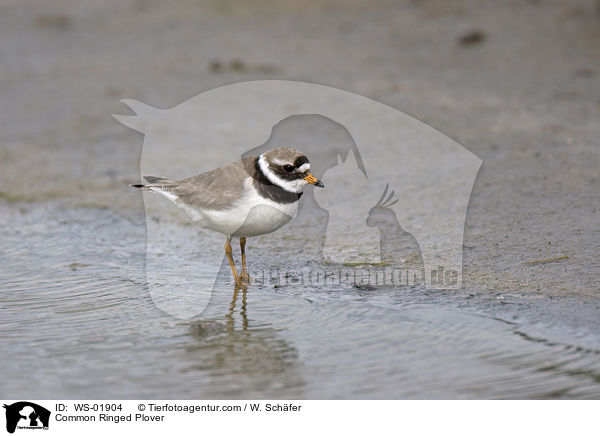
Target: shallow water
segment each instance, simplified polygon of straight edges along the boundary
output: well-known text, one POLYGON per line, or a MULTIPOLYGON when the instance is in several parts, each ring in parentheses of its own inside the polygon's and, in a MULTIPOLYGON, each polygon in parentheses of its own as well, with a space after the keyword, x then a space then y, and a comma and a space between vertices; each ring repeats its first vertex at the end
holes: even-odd
MULTIPOLYGON (((125 218, 108 210, 91 208, 68 209, 53 203, 34 204, 0 203, 0 211, 4 224, 1 237, 0 306, 1 353, 3 372, 0 387, 6 398, 355 398, 600 398, 600 342, 596 323, 597 303, 470 293, 466 290, 454 293, 411 288, 368 288, 297 285, 254 284, 245 292, 219 286, 204 314, 190 321, 177 320, 156 308, 145 285, 145 227, 143 217, 125 218)), ((251 249, 253 263, 264 261, 256 249, 251 249)))

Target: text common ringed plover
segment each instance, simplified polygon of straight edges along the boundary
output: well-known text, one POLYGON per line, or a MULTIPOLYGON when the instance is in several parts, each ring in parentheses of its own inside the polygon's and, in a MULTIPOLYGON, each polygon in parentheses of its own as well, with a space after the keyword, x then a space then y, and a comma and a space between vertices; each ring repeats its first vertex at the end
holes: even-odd
POLYGON ((290 148, 277 148, 255 156, 248 157, 204 173, 181 180, 173 180, 151 176, 143 176, 149 184, 136 184, 131 186, 162 194, 186 212, 189 217, 203 227, 226 235, 225 251, 236 283, 242 286, 248 283, 249 278, 246 265, 245 252, 246 238, 270 233, 280 228, 296 216, 299 200, 306 185, 311 184, 322 188, 324 184, 310 173, 310 164, 308 158, 300 151, 290 148), (240 237, 242 264, 242 273, 238 275, 233 261, 230 241, 232 237, 240 237))

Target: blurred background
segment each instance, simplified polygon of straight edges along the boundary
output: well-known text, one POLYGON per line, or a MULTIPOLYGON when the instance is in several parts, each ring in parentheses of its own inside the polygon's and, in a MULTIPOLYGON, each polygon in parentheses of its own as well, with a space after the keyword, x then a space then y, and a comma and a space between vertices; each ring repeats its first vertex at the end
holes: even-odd
POLYGON ((598 204, 600 153, 600 6, 596 0, 559 1, 547 0, 465 1, 422 0, 400 1, 177 1, 169 4, 148 0, 102 2, 2 0, 0 8, 1 64, 0 196, 7 200, 67 199, 73 203, 113 208, 120 211, 143 208, 140 194, 123 187, 137 176, 142 137, 118 124, 109 114, 127 112, 118 99, 135 98, 162 109, 171 107, 199 93, 231 82, 271 78, 306 81, 329 85, 374 98, 407 113, 445 133, 485 161, 474 189, 465 236, 465 278, 476 284, 490 280, 502 288, 514 279, 513 272, 518 269, 531 282, 544 281, 562 295, 575 289, 595 295, 600 283, 596 253, 600 242, 598 204), (523 261, 570 256, 556 269, 523 267, 523 261), (477 275, 475 269, 492 269, 496 277, 477 275))
MULTIPOLYGON (((105 321, 114 324, 114 308, 136 298, 168 329, 178 328, 187 339, 208 344, 228 329, 220 324, 181 326, 152 310, 143 286, 145 237, 142 195, 126 185, 138 180, 143 137, 113 120, 111 113, 130 113, 118 100, 130 97, 166 109, 202 92, 229 83, 258 79, 284 79, 320 83, 367 96, 399 109, 441 131, 484 160, 470 202, 464 237, 463 289, 443 304, 476 310, 517 324, 543 336, 543 340, 588 347, 581 367, 564 369, 567 348, 522 364, 533 373, 555 358, 558 372, 524 385, 478 391, 447 379, 423 391, 383 382, 389 373, 353 392, 341 382, 325 387, 298 369, 297 361, 305 362, 300 338, 285 338, 285 353, 277 354, 282 338, 257 337, 255 356, 274 356, 265 367, 281 371, 283 382, 271 387, 267 373, 253 374, 266 384, 231 390, 170 391, 162 385, 132 382, 113 392, 122 396, 183 396, 412 397, 598 397, 599 363, 594 350, 599 349, 600 231, 600 3, 596 0, 531 0, 275 1, 125 0, 121 2, 0 0, 0 216, 2 220, 3 300, 5 332, 2 355, 24 340, 40 341, 30 352, 46 359, 48 373, 60 375, 59 366, 72 369, 73 355, 92 348, 101 354, 79 365, 91 371, 90 379, 118 382, 114 373, 130 364, 126 356, 118 366, 101 352, 117 333, 102 333, 105 321), (66 336, 56 323, 83 331, 93 318, 88 336, 66 336), (36 332, 65 337, 55 348, 36 332), (564 386, 546 385, 564 376, 564 386), (555 330, 558 340, 545 337, 555 330)), ((67 387, 40 380, 36 388, 5 376, 3 392, 21 396, 104 396, 108 393, 79 379, 67 387)), ((125 315, 119 348, 151 336, 162 344, 161 330, 125 315)), ((182 347, 191 361, 208 352, 204 345, 190 345, 174 334, 161 352, 182 347)), ((238 367, 204 365, 224 379, 241 371, 238 367)), ((458 341, 481 328, 470 325, 451 334, 458 341)), ((15 374, 36 362, 26 357, 12 365, 15 374)), ((492 367, 520 358, 500 352, 492 367)), ((374 377, 370 361, 356 371, 374 377)), ((500 342, 503 350, 518 349, 510 340, 500 342)), ((434 315, 434 323, 442 328, 448 319, 434 315)), ((488 351, 470 347, 475 360, 488 351)), ((501 385, 517 377, 508 370, 501 385)), ((184 365, 181 375, 199 368, 184 365)), ((151 361, 162 354, 153 354, 138 361, 151 361)), ((460 378, 461 362, 457 360, 455 376, 460 378)), ((407 362, 399 361, 389 367, 396 370, 407 362)), ((431 304, 430 294, 418 294, 431 304)))

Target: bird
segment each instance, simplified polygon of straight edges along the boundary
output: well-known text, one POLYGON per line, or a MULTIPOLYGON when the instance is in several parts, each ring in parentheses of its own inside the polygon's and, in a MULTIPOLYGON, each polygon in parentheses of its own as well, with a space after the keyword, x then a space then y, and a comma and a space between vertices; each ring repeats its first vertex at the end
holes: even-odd
POLYGON ((298 210, 298 204, 304 189, 309 184, 322 188, 325 184, 310 173, 310 161, 303 153, 293 148, 281 147, 257 155, 244 157, 236 161, 215 169, 181 180, 171 180, 167 178, 152 176, 143 176, 148 184, 131 184, 132 187, 161 194, 185 212, 191 219, 202 227, 226 235, 225 252, 235 281, 238 286, 246 286, 250 279, 247 269, 245 252, 246 238, 270 233, 276 231, 294 218, 298 210), (231 237, 239 237, 242 263, 242 272, 238 274, 232 255, 231 237))
POLYGON ((408 232, 401 226, 395 213, 391 206, 398 203, 399 199, 395 197, 395 191, 393 190, 387 195, 389 185, 386 184, 384 191, 376 205, 370 209, 366 221, 367 226, 372 227, 377 227, 380 232, 380 258, 383 263, 387 265, 402 266, 406 269, 406 284, 411 285, 424 283, 425 272, 423 259, 419 245, 417 241, 412 234, 408 232))

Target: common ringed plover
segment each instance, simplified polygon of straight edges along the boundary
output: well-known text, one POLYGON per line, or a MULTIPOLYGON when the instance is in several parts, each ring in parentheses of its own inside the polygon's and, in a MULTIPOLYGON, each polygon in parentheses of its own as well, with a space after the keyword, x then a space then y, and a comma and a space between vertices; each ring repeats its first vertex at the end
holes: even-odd
POLYGON ((170 180, 165 178, 150 176, 143 176, 149 184, 136 184, 130 186, 162 194, 184 211, 193 221, 197 222, 203 227, 226 235, 225 252, 231 268, 234 279, 238 285, 244 286, 249 280, 246 264, 245 251, 246 238, 270 233, 280 228, 296 216, 298 208, 298 202, 306 185, 311 184, 322 188, 325 185, 310 173, 310 164, 308 158, 300 151, 290 148, 279 148, 254 156, 248 157, 204 173, 181 180, 170 180), (242 262, 242 272, 238 275, 232 256, 231 237, 240 237, 240 243, 242 262))

